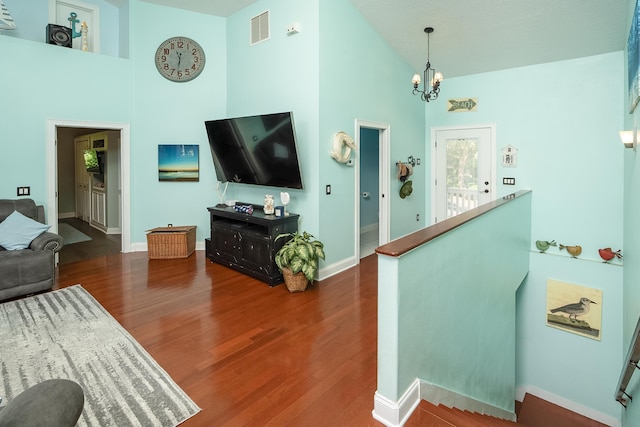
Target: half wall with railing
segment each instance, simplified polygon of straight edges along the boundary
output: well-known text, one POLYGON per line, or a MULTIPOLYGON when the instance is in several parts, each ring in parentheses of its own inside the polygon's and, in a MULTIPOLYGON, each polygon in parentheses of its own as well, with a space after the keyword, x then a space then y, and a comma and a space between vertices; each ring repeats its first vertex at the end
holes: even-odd
POLYGON ((374 401, 373 417, 387 425, 402 425, 421 399, 508 419, 515 419, 515 293, 528 272, 531 228, 531 191, 521 191, 481 206, 396 240, 378 248, 378 385, 374 401))

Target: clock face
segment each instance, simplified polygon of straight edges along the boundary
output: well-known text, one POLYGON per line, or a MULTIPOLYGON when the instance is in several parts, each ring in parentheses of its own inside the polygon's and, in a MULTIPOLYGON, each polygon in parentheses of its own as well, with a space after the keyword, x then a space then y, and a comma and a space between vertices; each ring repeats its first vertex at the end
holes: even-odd
POLYGON ((157 49, 155 57, 155 63, 158 70, 162 76, 172 81, 179 82, 184 82, 189 81, 195 78, 203 71, 205 64, 205 56, 204 51, 200 45, 192 39, 185 37, 172 37, 163 42, 157 49))

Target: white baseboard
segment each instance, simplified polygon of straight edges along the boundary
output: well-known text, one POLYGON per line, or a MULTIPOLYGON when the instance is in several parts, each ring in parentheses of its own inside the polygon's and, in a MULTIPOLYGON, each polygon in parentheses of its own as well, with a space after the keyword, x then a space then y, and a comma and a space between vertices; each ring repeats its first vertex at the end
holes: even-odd
POLYGON ((454 407, 461 410, 465 410, 476 413, 489 415, 493 417, 499 418, 515 422, 516 418, 515 410, 512 412, 480 401, 458 393, 427 382, 421 382, 420 387, 420 395, 421 399, 425 400, 437 406, 441 404, 451 408, 454 407))
POLYGON ((319 270, 318 275, 318 281, 321 281, 332 276, 348 269, 357 265, 356 258, 352 256, 335 263, 324 267, 319 270))
POLYGON ((389 427, 399 427, 404 425, 420 402, 420 380, 416 379, 405 392, 397 402, 393 402, 376 392, 374 396, 374 408, 372 412, 373 418, 389 427))
POLYGON ((379 226, 378 222, 361 227, 360 230, 360 234, 363 234, 371 231, 378 230, 379 226))
POLYGON ((526 386, 521 386, 516 389, 516 400, 522 402, 526 393, 530 394, 547 401, 562 407, 566 409, 609 426, 614 427, 621 427, 621 420, 587 407, 561 396, 556 395, 552 393, 534 386, 524 385, 526 386))

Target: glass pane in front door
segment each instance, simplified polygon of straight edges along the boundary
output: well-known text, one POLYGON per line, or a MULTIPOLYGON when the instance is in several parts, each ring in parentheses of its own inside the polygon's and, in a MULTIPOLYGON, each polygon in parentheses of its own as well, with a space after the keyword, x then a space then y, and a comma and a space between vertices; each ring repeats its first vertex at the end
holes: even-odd
POLYGON ((467 139, 447 139, 446 144, 446 172, 447 218, 457 215, 478 206, 478 138, 469 138, 467 139))

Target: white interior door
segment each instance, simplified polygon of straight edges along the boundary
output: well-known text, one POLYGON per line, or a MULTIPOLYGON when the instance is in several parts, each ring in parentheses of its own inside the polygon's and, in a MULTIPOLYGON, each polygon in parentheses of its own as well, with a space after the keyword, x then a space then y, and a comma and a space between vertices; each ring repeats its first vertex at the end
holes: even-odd
POLYGON ((86 170, 84 159, 84 150, 89 149, 89 137, 84 138, 77 138, 75 141, 75 177, 76 187, 75 191, 76 209, 76 217, 88 223, 90 219, 90 191, 91 179, 90 175, 86 170))
POLYGON ((434 223, 462 213, 495 199, 495 126, 432 129, 432 218, 434 223))

